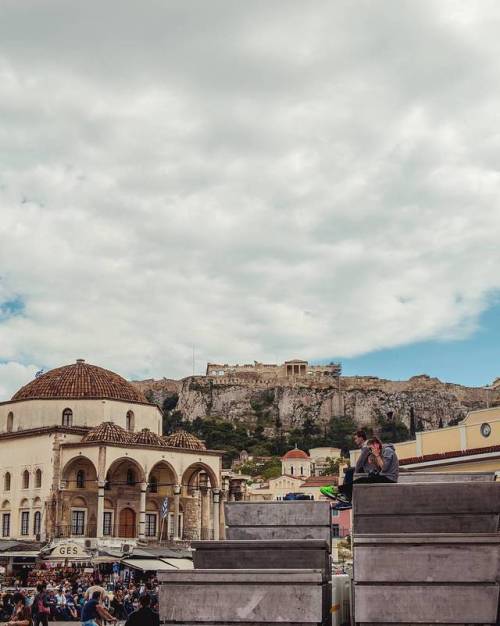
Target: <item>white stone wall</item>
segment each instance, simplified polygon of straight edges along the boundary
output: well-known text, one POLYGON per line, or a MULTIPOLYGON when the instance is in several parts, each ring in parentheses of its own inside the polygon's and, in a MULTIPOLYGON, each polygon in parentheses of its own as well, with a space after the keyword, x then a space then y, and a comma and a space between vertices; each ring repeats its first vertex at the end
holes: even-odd
POLYGON ((47 426, 61 425, 63 410, 69 407, 73 412, 72 425, 94 427, 106 421, 111 421, 126 429, 126 415, 129 410, 134 412, 134 432, 147 428, 158 434, 162 433, 161 413, 156 405, 140 404, 114 400, 28 400, 16 402, 8 402, 0 404, 0 433, 7 432, 7 420, 10 412, 14 414, 13 430, 36 428, 47 426))
POLYGON ((2 529, 2 514, 10 512, 10 537, 17 537, 34 541, 33 524, 33 518, 35 510, 42 512, 41 533, 43 540, 44 534, 46 512, 44 507, 51 490, 53 477, 53 448, 54 434, 45 434, 39 436, 0 440, 0 537, 2 529), (21 510, 29 511, 29 534, 21 537, 21 510), (30 473, 29 489, 23 488, 23 473, 26 469, 30 473), (37 468, 42 471, 41 487, 35 487, 35 475, 37 468), (8 471, 11 475, 11 481, 10 490, 5 491, 5 475, 8 471))

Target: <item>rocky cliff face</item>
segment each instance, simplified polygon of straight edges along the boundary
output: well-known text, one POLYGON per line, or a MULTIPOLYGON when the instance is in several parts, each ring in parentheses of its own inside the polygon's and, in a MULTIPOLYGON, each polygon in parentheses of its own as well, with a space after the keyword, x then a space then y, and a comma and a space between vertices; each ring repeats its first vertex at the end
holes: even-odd
POLYGON ((201 376, 185 378, 177 381, 167 379, 159 380, 133 381, 150 400, 169 409, 179 411, 185 419, 191 421, 199 417, 219 417, 225 420, 253 425, 258 420, 271 428, 278 419, 284 431, 301 425, 305 418, 309 417, 319 424, 326 424, 333 416, 344 416, 353 418, 360 426, 374 424, 379 416, 394 416, 409 425, 412 410, 417 422, 421 421, 424 428, 436 428, 441 420, 446 425, 449 421, 463 418, 468 411, 500 403, 500 387, 493 389, 475 388, 442 382, 437 379, 422 375, 403 381, 393 381, 370 377, 343 377, 326 381, 298 380, 294 382, 283 379, 272 381, 260 381, 256 379, 221 379, 201 376))

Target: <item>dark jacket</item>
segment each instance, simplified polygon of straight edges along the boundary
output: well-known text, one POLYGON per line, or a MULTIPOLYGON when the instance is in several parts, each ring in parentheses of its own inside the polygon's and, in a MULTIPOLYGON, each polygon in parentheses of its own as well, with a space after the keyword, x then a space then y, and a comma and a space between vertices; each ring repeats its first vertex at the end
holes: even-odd
POLYGON ((125 626, 159 626, 159 615, 148 607, 141 607, 141 608, 131 613, 126 622, 125 626))

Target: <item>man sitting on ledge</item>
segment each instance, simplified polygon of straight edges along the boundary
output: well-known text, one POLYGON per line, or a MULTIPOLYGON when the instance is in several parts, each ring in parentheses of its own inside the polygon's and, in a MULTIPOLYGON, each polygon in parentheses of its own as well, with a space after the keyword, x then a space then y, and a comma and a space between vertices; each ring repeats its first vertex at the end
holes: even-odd
POLYGON ((353 480, 354 471, 346 474, 346 478, 343 485, 338 488, 331 486, 324 487, 320 489, 321 493, 327 497, 339 501, 333 508, 339 510, 350 509, 352 506, 352 490, 354 484, 385 483, 396 483, 399 476, 399 462, 393 444, 383 444, 376 436, 367 441, 362 447, 362 451, 354 470, 356 472, 364 471, 369 475, 353 480))

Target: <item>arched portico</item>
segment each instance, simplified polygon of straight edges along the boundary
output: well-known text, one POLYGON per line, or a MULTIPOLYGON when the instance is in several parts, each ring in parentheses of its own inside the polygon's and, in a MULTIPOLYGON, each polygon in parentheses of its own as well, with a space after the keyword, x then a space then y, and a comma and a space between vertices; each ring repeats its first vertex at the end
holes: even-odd
POLYGON ((61 493, 59 522, 56 526, 55 533, 57 537, 95 537, 97 529, 98 488, 97 471, 93 462, 88 458, 82 455, 78 455, 67 462, 61 473, 61 493))
POLYGON ((219 499, 220 491, 217 476, 211 467, 201 462, 197 462, 188 466, 184 471, 182 477, 181 492, 183 497, 184 519, 184 535, 186 539, 218 539, 220 531, 220 504, 219 499))

